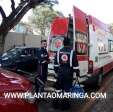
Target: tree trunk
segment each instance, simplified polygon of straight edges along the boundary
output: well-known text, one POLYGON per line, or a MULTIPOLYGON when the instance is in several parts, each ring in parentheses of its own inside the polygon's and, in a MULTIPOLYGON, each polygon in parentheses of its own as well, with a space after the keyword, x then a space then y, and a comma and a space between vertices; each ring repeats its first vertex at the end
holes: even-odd
POLYGON ((5 40, 6 38, 7 33, 3 34, 1 34, 0 37, 0 53, 1 55, 4 51, 5 40))
POLYGON ((45 28, 41 28, 41 40, 45 39, 45 28))

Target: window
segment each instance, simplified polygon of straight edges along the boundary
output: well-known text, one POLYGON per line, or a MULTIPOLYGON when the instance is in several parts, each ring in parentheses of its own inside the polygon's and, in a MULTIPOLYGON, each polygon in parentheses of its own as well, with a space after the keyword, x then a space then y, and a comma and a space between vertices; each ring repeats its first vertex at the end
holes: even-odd
POLYGON ((5 57, 12 58, 13 58, 17 56, 17 54, 18 56, 21 51, 21 49, 15 48, 10 50, 9 50, 5 53, 3 53, 2 58, 7 58, 5 57))
POLYGON ((34 56, 35 50, 34 48, 26 48, 22 50, 22 55, 30 56, 34 56))
POLYGON ((113 40, 108 40, 108 44, 109 52, 113 52, 113 40))

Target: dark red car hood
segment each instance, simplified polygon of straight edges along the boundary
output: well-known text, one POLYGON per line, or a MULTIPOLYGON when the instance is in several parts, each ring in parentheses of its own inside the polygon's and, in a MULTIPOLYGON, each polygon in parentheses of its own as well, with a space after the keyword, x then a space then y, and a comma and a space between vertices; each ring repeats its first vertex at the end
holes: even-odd
POLYGON ((25 91, 29 90, 32 86, 33 85, 29 82, 31 81, 29 81, 25 78, 17 74, 10 71, 5 70, 1 68, 0 69, 0 92, 11 91, 25 91))

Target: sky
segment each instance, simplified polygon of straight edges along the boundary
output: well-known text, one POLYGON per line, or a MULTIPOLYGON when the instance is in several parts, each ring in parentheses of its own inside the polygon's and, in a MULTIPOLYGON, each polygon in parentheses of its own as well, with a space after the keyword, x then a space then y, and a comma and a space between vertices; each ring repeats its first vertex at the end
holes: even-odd
MULTIPOLYGON (((58 0, 59 2, 59 4, 54 6, 54 9, 57 10, 61 11, 66 17, 70 12, 72 15, 72 10, 73 6, 75 6, 82 10, 84 12, 93 16, 97 18, 105 23, 110 24, 108 23, 113 23, 113 12, 112 14, 113 8, 113 0, 58 0)), ((0 3, 7 13, 7 16, 10 12, 11 10, 12 9, 8 8, 10 4, 10 0, 0 0, 0 3)), ((23 19, 25 22, 30 14, 30 12, 28 12, 24 17, 23 19)), ((19 0, 15 0, 17 1, 19 0)))
POLYGON ((83 11, 84 12, 93 16, 97 18, 105 23, 110 24, 108 23, 113 23, 113 0, 59 0, 59 6, 54 7, 60 11, 62 11, 65 15, 66 16, 73 11, 72 10, 73 5, 77 7, 83 11))

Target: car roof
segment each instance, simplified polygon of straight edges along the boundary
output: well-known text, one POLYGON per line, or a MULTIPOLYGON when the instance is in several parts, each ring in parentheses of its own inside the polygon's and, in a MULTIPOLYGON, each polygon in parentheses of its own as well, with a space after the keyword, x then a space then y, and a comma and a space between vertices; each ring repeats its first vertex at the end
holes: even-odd
POLYGON ((33 48, 37 49, 40 47, 30 47, 22 46, 20 47, 14 47, 17 48, 24 49, 28 48, 32 48, 35 49, 33 48))

